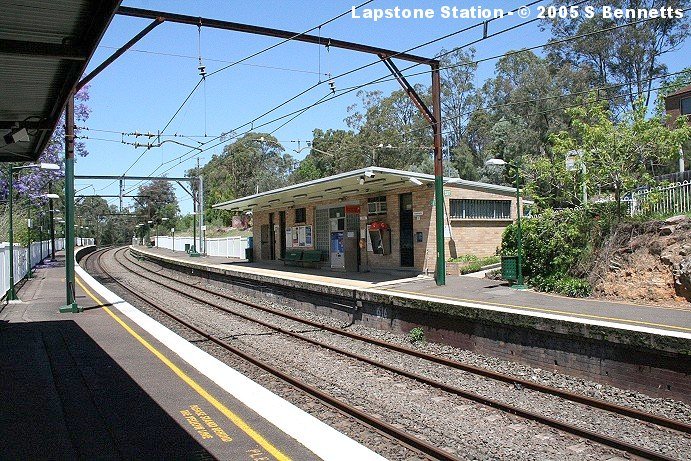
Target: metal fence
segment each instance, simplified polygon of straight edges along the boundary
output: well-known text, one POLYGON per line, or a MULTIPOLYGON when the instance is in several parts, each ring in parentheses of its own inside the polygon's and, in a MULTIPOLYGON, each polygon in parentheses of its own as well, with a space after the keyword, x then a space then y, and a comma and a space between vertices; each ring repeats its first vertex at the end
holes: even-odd
MULTIPOLYGON (((10 248, 8 241, 0 244, 0 289, 3 296, 7 294, 10 284, 9 254, 10 248)), ((27 261, 29 252, 27 248, 15 243, 13 259, 15 284, 27 275, 29 267, 27 261)), ((51 254, 51 240, 31 243, 31 267, 34 267, 51 254)), ((76 246, 86 246, 94 244, 94 238, 76 238, 75 241, 76 246)), ((55 241, 55 251, 63 250, 65 242, 64 238, 57 238, 55 241)))
POLYGON ((645 214, 658 214, 681 213, 691 212, 691 181, 685 181, 667 185, 633 191, 630 196, 622 200, 628 203, 631 216, 645 214))
MULTIPOLYGON (((206 248, 206 254, 210 256, 218 256, 230 258, 236 258, 245 259, 245 249, 249 247, 249 241, 248 237, 227 237, 225 238, 211 238, 205 240, 206 248)), ((177 237, 173 238, 169 236, 159 236, 155 238, 156 242, 156 246, 177 251, 184 251, 186 244, 193 246, 193 237, 177 237)))

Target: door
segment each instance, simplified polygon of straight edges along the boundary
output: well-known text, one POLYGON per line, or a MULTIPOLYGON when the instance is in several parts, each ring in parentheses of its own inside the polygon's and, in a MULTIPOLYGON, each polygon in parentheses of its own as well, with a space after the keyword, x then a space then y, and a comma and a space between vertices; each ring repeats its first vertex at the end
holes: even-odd
POLYGON ((286 233, 286 211, 279 211, 279 231, 278 240, 280 248, 280 258, 283 259, 285 258, 286 246, 286 241, 285 237, 286 233))
POLYGON ((261 236, 260 247, 260 256, 262 260, 266 260, 270 259, 270 240, 269 235, 270 237, 269 225, 261 225, 261 231, 260 238, 261 236))
POLYGON ((269 246, 270 250, 269 259, 274 260, 276 259, 276 233, 274 217, 274 213, 269 213, 269 246))
POLYGON ((406 193, 399 196, 400 200, 400 249, 401 267, 414 267, 413 219, 412 198, 412 193, 406 193))

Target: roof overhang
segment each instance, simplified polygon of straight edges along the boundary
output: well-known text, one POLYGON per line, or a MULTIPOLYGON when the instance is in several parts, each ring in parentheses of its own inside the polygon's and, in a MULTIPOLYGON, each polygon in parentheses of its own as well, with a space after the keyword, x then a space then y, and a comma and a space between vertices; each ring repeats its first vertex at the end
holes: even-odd
POLYGON ((32 1, 0 0, 0 97, 0 162, 17 161, 35 161, 42 153, 56 127, 67 99, 84 71, 120 3, 120 0, 48 0, 32 1), (30 140, 7 144, 3 138, 7 134, 25 128, 30 140))
MULTIPOLYGON (((369 167, 285 187, 213 205, 213 208, 228 210, 234 212, 241 212, 297 206, 302 206, 319 201, 347 200, 352 197, 382 193, 397 189, 415 187, 433 187, 435 179, 434 175, 377 167, 369 167)), ((453 178, 444 178, 444 183, 463 187, 508 195, 515 194, 515 188, 453 178)))

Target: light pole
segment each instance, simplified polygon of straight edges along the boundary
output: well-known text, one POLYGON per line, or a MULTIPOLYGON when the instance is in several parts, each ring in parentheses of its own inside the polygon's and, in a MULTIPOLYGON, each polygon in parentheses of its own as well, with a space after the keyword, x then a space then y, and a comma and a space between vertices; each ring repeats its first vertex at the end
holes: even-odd
POLYGON ((14 166, 10 165, 8 169, 8 183, 9 232, 9 244, 10 248, 9 255, 10 277, 10 284, 7 296, 7 301, 15 301, 18 299, 14 288, 14 250, 13 227, 13 173, 18 170, 30 168, 36 168, 50 170, 58 170, 59 166, 55 164, 45 163, 38 163, 40 164, 35 164, 20 166, 14 166))
MULTIPOLYGON (((169 220, 170 219, 166 217, 162 217, 161 219, 161 223, 157 224, 157 226, 161 226, 160 225, 160 224, 169 220)), ((158 227, 157 227, 156 232, 156 247, 158 247, 158 227)))
POLYGON ((525 289, 524 281, 522 271, 522 236, 521 215, 522 213, 520 201, 520 169, 518 163, 507 162, 502 159, 498 159, 490 159, 485 162, 485 165, 490 166, 508 166, 514 168, 516 172, 516 193, 517 215, 517 283, 512 287, 516 289, 525 289))

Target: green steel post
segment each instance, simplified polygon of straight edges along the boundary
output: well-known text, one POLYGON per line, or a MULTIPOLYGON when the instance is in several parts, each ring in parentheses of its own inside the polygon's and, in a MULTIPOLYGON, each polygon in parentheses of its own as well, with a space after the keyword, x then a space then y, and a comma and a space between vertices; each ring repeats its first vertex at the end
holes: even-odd
POLYGON ((513 286, 516 289, 523 289, 525 288, 522 270, 522 231, 521 218, 522 212, 520 202, 520 166, 517 161, 515 165, 516 173, 516 187, 517 209, 517 284, 513 286))
POLYGON ((440 99, 441 87, 439 68, 439 64, 432 64, 432 82, 433 114, 435 119, 433 125, 434 147, 435 198, 436 216, 436 241, 437 261, 435 275, 436 285, 445 285, 445 257, 444 214, 443 179, 443 163, 441 123, 441 103, 440 99))
MULTIPOLYGON (((55 262, 55 238, 54 219, 54 215, 53 200, 52 197, 49 201, 49 208, 50 206, 49 214, 50 238, 51 244, 50 249, 51 247, 51 261, 55 262)), ((53 194, 52 180, 49 183, 49 194, 53 194)))
POLYGON ((27 279, 31 279, 32 277, 31 251, 31 229, 32 225, 31 220, 31 204, 29 204, 28 212, 27 231, 28 236, 27 257, 27 268, 28 266, 27 275, 27 279))
POLYGON ((7 293, 7 300, 12 301, 17 300, 17 298, 14 286, 14 250, 13 227, 13 168, 11 164, 8 169, 8 189, 9 227, 9 273, 10 271, 9 289, 7 293))
POLYGON ((60 308, 61 313, 73 313, 82 312, 75 299, 75 279, 74 256, 75 237, 74 222, 74 127, 74 93, 71 93, 67 101, 65 112, 65 246, 66 288, 66 305, 60 308))

